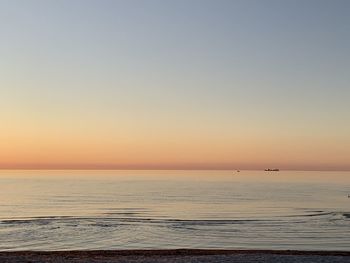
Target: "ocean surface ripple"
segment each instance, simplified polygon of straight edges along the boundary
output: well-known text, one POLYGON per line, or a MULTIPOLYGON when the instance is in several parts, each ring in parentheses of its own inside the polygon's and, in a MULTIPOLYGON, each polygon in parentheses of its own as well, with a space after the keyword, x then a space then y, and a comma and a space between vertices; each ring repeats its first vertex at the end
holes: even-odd
POLYGON ((61 171, 62 174, 27 174, 22 171, 20 175, 0 174, 1 189, 0 228, 0 250, 61 250, 84 249, 125 249, 148 248, 230 248, 328 250, 348 250, 350 246, 350 199, 345 195, 350 187, 349 174, 338 173, 304 174, 300 172, 282 172, 272 175, 261 172, 241 172, 239 176, 226 171, 213 171, 209 172, 197 171, 149 172, 135 171, 131 174, 120 171, 109 172, 97 171, 92 175, 84 176, 83 171, 77 172, 61 171), (327 183, 327 176, 332 176, 334 183, 327 183), (322 180, 314 180, 322 176, 322 180))

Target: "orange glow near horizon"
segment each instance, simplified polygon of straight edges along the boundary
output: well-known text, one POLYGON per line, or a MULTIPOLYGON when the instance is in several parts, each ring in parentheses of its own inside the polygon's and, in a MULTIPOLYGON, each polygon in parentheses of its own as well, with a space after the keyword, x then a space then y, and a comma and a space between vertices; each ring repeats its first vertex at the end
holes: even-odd
POLYGON ((350 168, 345 165, 347 156, 341 157, 341 149, 332 146, 331 142, 312 140, 302 140, 302 138, 283 138, 257 135, 241 134, 214 136, 205 132, 195 131, 175 134, 170 132, 151 135, 153 131, 140 126, 137 133, 129 131, 119 132, 102 128, 93 131, 88 129, 84 132, 83 128, 71 127, 70 131, 65 133, 64 129, 36 131, 19 132, 13 131, 2 132, 2 136, 0 144, 0 169, 262 169, 268 167, 278 167, 282 169, 321 170, 346 170, 350 168))

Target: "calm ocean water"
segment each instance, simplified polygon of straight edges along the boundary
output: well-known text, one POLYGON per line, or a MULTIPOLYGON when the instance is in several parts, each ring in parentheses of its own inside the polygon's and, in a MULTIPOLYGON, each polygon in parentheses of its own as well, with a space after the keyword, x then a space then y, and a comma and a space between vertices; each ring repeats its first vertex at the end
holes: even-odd
POLYGON ((239 173, 231 171, 0 171, 0 250, 52 250, 162 248, 242 248, 324 250, 350 250, 350 172, 283 172, 243 171, 239 173))

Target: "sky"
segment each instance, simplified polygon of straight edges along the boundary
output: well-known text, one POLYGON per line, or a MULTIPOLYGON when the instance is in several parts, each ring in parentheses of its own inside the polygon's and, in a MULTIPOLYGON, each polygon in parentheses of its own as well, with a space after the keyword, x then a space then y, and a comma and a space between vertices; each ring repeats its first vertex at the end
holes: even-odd
POLYGON ((146 0, 104 1, 78 0, 0 0, 0 168, 7 169, 257 169, 272 167, 301 170, 350 170, 350 0, 286 0, 218 0, 146 0))

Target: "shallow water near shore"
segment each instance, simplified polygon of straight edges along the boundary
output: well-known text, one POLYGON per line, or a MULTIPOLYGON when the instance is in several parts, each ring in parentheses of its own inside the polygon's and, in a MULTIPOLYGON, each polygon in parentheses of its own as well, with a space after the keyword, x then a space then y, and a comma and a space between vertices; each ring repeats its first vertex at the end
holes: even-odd
POLYGON ((259 249, 336 250, 349 250, 350 243, 350 172, 310 172, 288 171, 275 172, 253 171, 243 171, 239 173, 232 171, 4 171, 0 172, 0 250, 64 250, 89 249, 196 248, 259 249))

